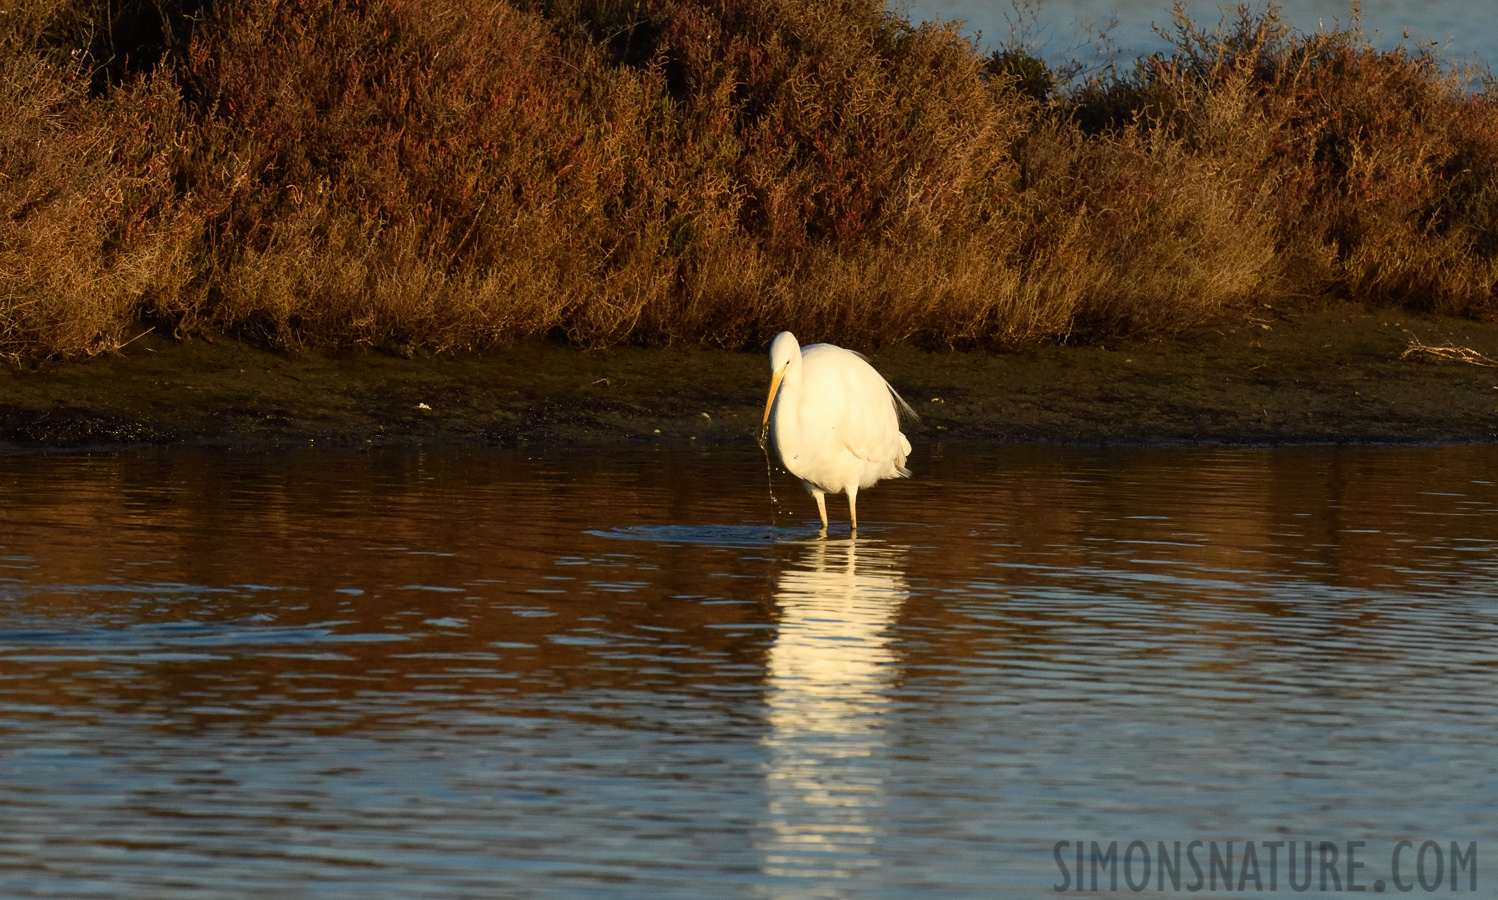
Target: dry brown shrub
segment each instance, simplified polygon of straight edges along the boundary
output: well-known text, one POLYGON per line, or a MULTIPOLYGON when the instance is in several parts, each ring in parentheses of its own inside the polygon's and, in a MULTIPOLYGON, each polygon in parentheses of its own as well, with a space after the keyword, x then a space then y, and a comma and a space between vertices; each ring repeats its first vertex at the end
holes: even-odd
POLYGON ((169 163, 164 149, 175 126, 176 92, 164 83, 139 84, 111 96, 108 103, 89 103, 85 72, 63 70, 23 54, 6 60, 0 73, 0 219, 0 353, 12 358, 84 357, 116 348, 126 338, 124 329, 160 299, 175 296, 189 281, 190 228, 185 217, 167 208, 170 191, 169 163))
POLYGON ((873 0, 324 0, 215 4, 198 16, 198 0, 24 0, 0 27, 7 68, 0 90, 0 354, 85 356, 117 345, 138 316, 181 334, 224 329, 278 346, 365 345, 444 350, 492 346, 526 335, 555 335, 583 345, 693 341, 736 347, 762 343, 782 328, 865 347, 891 341, 997 347, 1051 338, 1170 334, 1261 294, 1336 294, 1463 315, 1498 315, 1498 111, 1427 53, 1376 48, 1356 30, 1298 35, 1271 10, 1203 30, 1178 9, 1173 52, 1059 98, 1037 59, 980 55, 954 26, 912 26, 873 0), (150 47, 118 47, 119 22, 155 10, 161 23, 150 47), (95 68, 46 65, 77 57, 95 68))
POLYGON ((1134 74, 1112 84, 1092 86, 1080 96, 1081 119, 1095 123, 1136 121, 1181 139, 1193 154, 1216 166, 1242 191, 1265 199, 1259 205, 1274 221, 1282 291, 1297 294, 1337 293, 1368 301, 1477 316, 1498 314, 1498 188, 1498 111, 1489 95, 1472 93, 1470 78, 1446 69, 1430 50, 1380 49, 1358 27, 1307 35, 1294 32, 1273 7, 1258 16, 1244 9, 1211 31, 1192 22, 1177 3, 1173 54, 1142 61, 1134 74))
POLYGON ((59 64, 73 62, 91 43, 100 26, 98 12, 90 0, 8 0, 0 10, 0 53, 6 58, 40 55, 44 60, 59 64))
POLYGON ((1018 263, 1024 271, 1027 290, 1056 306, 1046 320, 1066 322, 1060 333, 1079 332, 1087 337, 1114 333, 1167 334, 1210 318, 1264 290, 1275 274, 1273 233, 1254 196, 1245 196, 1223 172, 1170 136, 1133 127, 1114 134, 1086 138, 1074 129, 1059 126, 1038 130, 1023 149, 1027 183, 1021 196, 1018 263))
POLYGON ((570 178, 583 136, 573 121, 588 108, 575 98, 541 23, 504 5, 329 2, 312 8, 265 3, 243 4, 197 35, 185 80, 201 105, 192 154, 184 166, 187 183, 214 212, 208 227, 214 265, 207 273, 202 320, 216 327, 250 330, 275 344, 395 344, 448 348, 475 346, 556 327, 568 302, 558 283, 587 233, 568 226, 570 178))
POLYGON ((927 265, 971 240, 973 226, 997 213, 1012 192, 1015 166, 1010 149, 1033 111, 1014 92, 984 85, 974 49, 950 27, 910 28, 867 3, 692 4, 656 3, 632 27, 651 36, 637 69, 660 77, 663 115, 652 121, 657 137, 635 145, 668 180, 647 179, 669 213, 660 263, 670 280, 644 311, 634 338, 706 340, 733 345, 761 341, 796 322, 856 344, 945 330, 939 323, 911 324, 912 310, 930 309, 954 279, 927 265))

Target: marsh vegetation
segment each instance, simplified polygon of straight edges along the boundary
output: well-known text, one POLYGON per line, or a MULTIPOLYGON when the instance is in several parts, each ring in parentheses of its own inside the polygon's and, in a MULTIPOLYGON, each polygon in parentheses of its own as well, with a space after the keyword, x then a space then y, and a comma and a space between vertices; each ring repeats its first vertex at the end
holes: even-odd
POLYGON ((191 0, 25 0, 0 17, 0 348, 12 360, 85 357, 116 348, 147 328, 181 337, 222 332, 276 347, 361 345, 438 351, 485 347, 542 334, 585 345, 695 343, 732 348, 760 344, 782 329, 869 346, 891 342, 995 348, 1054 338, 1168 334, 1267 298, 1336 297, 1486 319, 1498 311, 1498 114, 1492 80, 1453 70, 1424 48, 1379 48, 1358 30, 1300 33, 1271 9, 1204 26, 1177 10, 1170 52, 1068 83, 1017 46, 981 54, 954 25, 912 25, 874 0, 424 0, 248 0, 230 5, 191 0))

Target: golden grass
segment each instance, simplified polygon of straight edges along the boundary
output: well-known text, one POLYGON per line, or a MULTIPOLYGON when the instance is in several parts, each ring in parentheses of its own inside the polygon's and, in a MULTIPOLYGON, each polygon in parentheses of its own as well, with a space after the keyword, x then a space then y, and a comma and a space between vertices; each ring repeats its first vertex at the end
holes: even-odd
POLYGON ((137 320, 180 335, 222 330, 284 348, 313 345, 460 351, 545 334, 596 347, 623 342, 757 345, 782 329, 863 346, 893 341, 985 347, 1122 334, 1164 335, 1273 296, 1340 295, 1446 313, 1488 317, 1498 310, 1498 115, 1489 94, 1475 93, 1426 54, 1375 48, 1355 30, 1303 37, 1269 12, 1203 30, 1178 10, 1174 52, 1061 94, 1032 58, 983 57, 950 26, 911 26, 872 0, 733 2, 726 0, 457 0, 222 4, 205 13, 189 0, 29 0, 0 26, 7 57, 0 92, 0 353, 14 360, 86 356, 115 349, 137 320), (101 21, 163 22, 161 34, 137 48, 120 48, 101 21))
POLYGON ((159 206, 168 190, 160 151, 153 146, 162 117, 174 113, 171 93, 146 84, 119 91, 108 104, 86 102, 80 82, 59 76, 58 70, 39 60, 19 56, 0 66, 0 159, 4 159, 4 176, 0 178, 0 353, 15 360, 45 356, 83 357, 114 349, 123 338, 123 327, 160 298, 176 296, 190 284, 190 226, 183 217, 159 206))
POLYGON ((1420 358, 1429 358, 1435 360, 1455 362, 1482 367, 1498 368, 1498 361, 1471 348, 1457 345, 1428 345, 1412 337, 1400 357, 1401 359, 1420 358))

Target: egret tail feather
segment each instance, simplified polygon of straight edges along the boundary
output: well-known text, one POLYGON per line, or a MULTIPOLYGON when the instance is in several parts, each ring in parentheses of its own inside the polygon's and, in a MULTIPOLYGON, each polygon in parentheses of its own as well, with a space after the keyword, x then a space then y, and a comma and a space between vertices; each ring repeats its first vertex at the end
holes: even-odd
POLYGON ((886 386, 895 401, 898 414, 902 417, 913 422, 920 422, 920 417, 918 414, 902 396, 891 386, 886 381, 886 386))

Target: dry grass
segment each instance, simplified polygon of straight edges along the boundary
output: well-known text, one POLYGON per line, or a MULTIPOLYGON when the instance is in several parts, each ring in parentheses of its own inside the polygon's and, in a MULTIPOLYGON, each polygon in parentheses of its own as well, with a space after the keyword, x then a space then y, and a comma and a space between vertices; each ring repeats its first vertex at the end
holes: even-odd
POLYGON ((1179 13, 1173 52, 1061 95, 1034 59, 982 58, 952 27, 912 27, 871 0, 464 0, 327 0, 203 5, 189 0, 26 0, 0 26, 7 61, 0 99, 0 352, 15 360, 109 352, 137 319, 181 335, 223 330, 283 347, 316 345, 458 350, 546 334, 589 345, 636 342, 762 343, 781 328, 866 346, 889 340, 987 347, 1125 333, 1160 336, 1274 295, 1342 295, 1442 312, 1491 317, 1498 304, 1498 116, 1489 94, 1475 93, 1425 54, 1376 49, 1356 31, 1299 36, 1269 13, 1204 30, 1179 13))
POLYGON ((1174 135, 1241 192, 1263 198, 1255 204, 1273 221, 1282 281, 1275 289, 1290 294, 1328 293, 1449 314, 1491 317, 1498 308, 1498 112, 1491 92, 1472 92, 1474 72, 1446 72, 1429 50, 1378 49, 1357 29, 1310 35, 1296 34, 1272 7, 1262 17, 1242 13, 1209 31, 1192 22, 1177 3, 1173 55, 1142 60, 1130 77, 1089 86, 1078 100, 1079 117, 1106 132, 1126 120, 1174 135))
POLYGON ((1455 362, 1482 367, 1498 368, 1498 361, 1471 348, 1455 345, 1427 345, 1417 339, 1412 338, 1400 356, 1401 359, 1420 358, 1455 362))
POLYGON ((19 56, 0 67, 0 293, 0 353, 14 360, 44 356, 83 357, 114 349, 123 338, 123 326, 156 303, 189 289, 191 229, 186 218, 172 207, 170 177, 161 145, 172 130, 177 105, 171 89, 142 84, 114 92, 107 102, 90 102, 82 73, 61 70, 39 60, 19 56))

